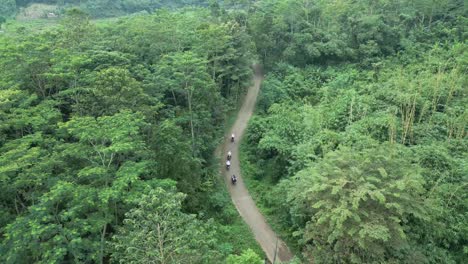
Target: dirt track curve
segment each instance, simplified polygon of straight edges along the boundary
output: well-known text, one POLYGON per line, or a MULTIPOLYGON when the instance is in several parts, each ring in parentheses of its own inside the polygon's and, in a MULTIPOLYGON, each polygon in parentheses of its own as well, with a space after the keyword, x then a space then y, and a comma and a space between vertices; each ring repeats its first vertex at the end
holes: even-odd
POLYGON ((254 66, 255 73, 253 86, 249 88, 247 95, 238 115, 233 127, 226 137, 226 139, 221 147, 222 150, 223 174, 233 202, 244 221, 248 224, 256 239, 262 248, 270 262, 275 261, 275 248, 276 250, 276 263, 281 262, 286 262, 292 259, 292 255, 286 244, 277 236, 268 224, 265 219, 256 206, 244 184, 240 169, 239 154, 239 143, 243 135, 254 109, 257 97, 263 77, 263 75, 259 66, 254 66), (231 168, 227 172, 225 166, 226 154, 229 150, 232 152, 231 168), (239 178, 235 185, 231 184, 230 178, 234 174, 239 178), (231 132, 235 134, 235 142, 231 144, 230 139, 231 132))

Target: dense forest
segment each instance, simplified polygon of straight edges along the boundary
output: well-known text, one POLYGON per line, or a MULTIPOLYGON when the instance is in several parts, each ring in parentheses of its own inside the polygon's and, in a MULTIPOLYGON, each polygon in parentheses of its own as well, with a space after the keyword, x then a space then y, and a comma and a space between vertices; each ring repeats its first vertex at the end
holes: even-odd
POLYGON ((468 141, 467 137, 468 115, 468 79, 467 10, 461 1, 261 1, 249 21, 249 27, 258 51, 269 71, 263 86, 255 119, 251 122, 244 150, 248 153, 242 161, 250 164, 244 173, 252 178, 252 192, 257 193, 257 200, 272 217, 287 238, 302 254, 305 263, 466 263, 468 259, 468 141))
POLYGON ((208 4, 203 0, 41 0, 1 0, 6 2, 3 8, 0 6, 0 15, 11 15, 16 12, 17 9, 26 7, 32 4, 44 4, 56 6, 59 13, 64 13, 68 8, 77 7, 81 9, 91 16, 96 18, 117 16, 137 12, 152 12, 158 9, 163 8, 171 9, 189 5, 197 5, 202 6, 208 4))
POLYGON ((245 0, 224 0, 220 1, 214 0, 1 0, 0 11, 0 16, 6 17, 14 15, 19 9, 26 8, 33 4, 44 4, 53 7, 55 12, 59 14, 64 14, 67 9, 75 7, 79 8, 84 11, 93 18, 112 17, 141 12, 144 13, 151 13, 159 9, 175 9, 188 6, 199 7, 221 6, 229 8, 243 8, 248 7, 250 3, 255 1, 245 0))
POLYGON ((0 37, 0 233, 1 237, 0 263, 101 263, 105 262, 146 263, 151 259, 158 259, 157 263, 184 263, 187 258, 193 263, 216 263, 230 254, 252 247, 232 225, 236 214, 233 209, 221 211, 229 205, 229 199, 219 184, 213 151, 223 133, 226 114, 236 106, 244 89, 250 81, 252 42, 244 27, 232 19, 212 17, 209 10, 159 11, 154 14, 121 19, 117 22, 94 23, 79 9, 71 9, 57 26, 38 32, 34 28, 22 27, 17 32, 0 37), (154 224, 163 225, 164 234, 147 236, 145 230, 154 228, 154 224), (164 248, 150 248, 164 239, 164 248), (155 249, 154 255, 145 253, 155 249))
POLYGON ((294 263, 466 263, 468 259, 468 97, 467 7, 462 0, 337 0, 260 0, 256 1, 74 0, 0 0, 0 16, 10 20, 0 36, 0 263, 197 263, 262 264, 264 256, 235 211, 220 179, 214 152, 251 81, 252 63, 259 59, 266 73, 255 114, 242 146, 243 174, 257 202, 297 254, 294 263), (45 29, 13 20, 16 13, 34 3, 55 5, 61 16, 45 29))

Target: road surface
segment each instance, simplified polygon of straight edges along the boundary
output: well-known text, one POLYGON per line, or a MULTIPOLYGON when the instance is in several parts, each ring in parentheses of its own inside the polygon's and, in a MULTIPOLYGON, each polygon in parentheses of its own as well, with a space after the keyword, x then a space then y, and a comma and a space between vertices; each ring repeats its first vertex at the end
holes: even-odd
POLYGON ((263 77, 259 66, 254 66, 255 73, 253 86, 249 88, 248 93, 235 121, 234 125, 227 135, 225 140, 219 148, 223 151, 217 155, 222 155, 221 160, 223 164, 223 175, 233 202, 244 221, 247 223, 255 237, 255 238, 262 248, 270 262, 275 261, 275 250, 276 252, 276 263, 281 262, 286 262, 292 259, 292 254, 285 243, 276 235, 258 209, 245 186, 241 175, 239 157, 239 142, 241 140, 254 109, 257 97, 263 77), (232 153, 231 167, 228 172, 225 167, 226 156, 229 149, 232 153), (230 178, 234 174, 239 178, 236 184, 232 185, 230 178), (230 137, 231 133, 235 133, 235 142, 231 144, 230 137))

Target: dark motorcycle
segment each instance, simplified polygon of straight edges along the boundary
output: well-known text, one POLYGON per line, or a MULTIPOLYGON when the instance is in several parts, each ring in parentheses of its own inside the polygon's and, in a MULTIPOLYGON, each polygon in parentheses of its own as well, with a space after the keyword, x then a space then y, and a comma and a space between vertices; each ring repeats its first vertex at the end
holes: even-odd
POLYGON ((233 185, 235 185, 237 181, 237 179, 235 175, 234 174, 231 178, 231 181, 233 185))

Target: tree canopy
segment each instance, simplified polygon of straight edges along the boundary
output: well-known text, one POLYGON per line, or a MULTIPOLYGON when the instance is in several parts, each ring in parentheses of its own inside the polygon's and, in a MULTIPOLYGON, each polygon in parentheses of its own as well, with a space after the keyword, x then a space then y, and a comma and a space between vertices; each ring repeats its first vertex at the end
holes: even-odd
POLYGON ((124 263, 139 263, 153 261, 160 263, 180 263, 190 259, 191 263, 218 262, 252 247, 259 253, 258 247, 250 242, 237 244, 243 233, 235 235, 239 226, 231 226, 237 217, 231 213, 219 213, 219 208, 229 207, 229 200, 223 197, 215 172, 213 155, 218 139, 222 135, 227 112, 237 106, 240 97, 250 80, 252 43, 246 27, 229 18, 212 17, 208 9, 190 9, 178 11, 162 10, 149 14, 97 22, 85 11, 75 8, 65 12, 57 24, 42 31, 29 27, 0 36, 0 160, 0 263, 108 263, 112 261, 124 263), (146 255, 135 249, 143 245, 154 254, 146 255), (163 234, 147 235, 162 229, 155 229, 155 223, 165 230, 163 234), (164 249, 158 244, 164 240, 164 249))
POLYGON ((248 153, 242 162, 249 168, 244 171, 256 193, 257 200, 293 246, 302 253, 302 260, 307 263, 466 263, 467 197, 467 111, 466 76, 468 68, 466 34, 461 28, 466 27, 466 12, 461 1, 291 1, 259 1, 251 9, 248 25, 259 55, 268 70, 259 98, 257 113, 249 125, 245 149, 248 153))
POLYGON ((296 252, 296 263, 466 263, 468 258, 467 238, 468 226, 467 55, 467 9, 462 0, 344 0, 338 1, 316 0, 177 0, 81 0, 3 0, 0 6, 0 131, 0 263, 263 263, 261 251, 246 227, 239 224, 239 218, 219 178, 215 150, 251 81, 253 61, 260 60, 266 72, 255 115, 249 125, 241 152, 242 175, 268 219, 296 252), (14 19, 16 14, 44 4, 56 8, 58 19, 14 19))

